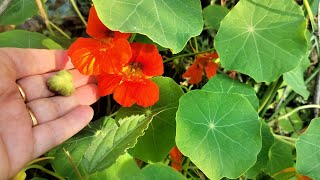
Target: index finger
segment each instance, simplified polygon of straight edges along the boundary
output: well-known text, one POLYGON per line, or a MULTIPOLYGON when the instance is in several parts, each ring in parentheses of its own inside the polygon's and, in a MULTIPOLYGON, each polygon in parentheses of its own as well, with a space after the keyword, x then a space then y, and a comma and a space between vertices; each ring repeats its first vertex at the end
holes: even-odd
POLYGON ((56 71, 63 69, 69 69, 74 68, 67 54, 67 51, 63 50, 55 50, 35 49, 31 49, 9 48, 0 48, 0 52, 8 57, 8 60, 12 61, 15 66, 16 74, 16 79, 18 79, 29 76, 34 75, 41 74, 49 72, 56 71))

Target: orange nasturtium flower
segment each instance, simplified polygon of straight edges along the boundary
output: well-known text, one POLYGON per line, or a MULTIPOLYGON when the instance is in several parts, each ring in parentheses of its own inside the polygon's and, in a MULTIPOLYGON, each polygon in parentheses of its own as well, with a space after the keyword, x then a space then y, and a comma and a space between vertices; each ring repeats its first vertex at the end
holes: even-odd
POLYGON ((73 64, 82 74, 89 75, 97 75, 105 71, 109 70, 108 63, 115 61, 128 61, 132 55, 130 45, 127 40, 130 36, 130 34, 113 31, 107 28, 100 20, 97 15, 96 9, 92 6, 89 13, 88 24, 86 31, 92 38, 84 38, 80 37, 71 45, 68 51, 68 54, 73 64))
POLYGON ((182 154, 177 147, 176 145, 170 152, 171 164, 172 167, 178 171, 181 171, 182 167, 182 159, 183 155, 182 154))
POLYGON ((113 96, 115 100, 120 104, 125 107, 129 107, 136 103, 141 106, 146 107, 151 106, 157 102, 159 98, 159 89, 156 83, 155 83, 149 79, 153 76, 157 76, 162 75, 164 70, 163 65, 162 58, 159 53, 156 46, 151 44, 133 43, 131 45, 132 57, 126 61, 122 60, 123 61, 113 61, 109 64, 110 68, 105 73, 98 75, 98 86, 99 92, 102 96, 107 95, 114 93, 113 96))
POLYGON ((211 60, 214 59, 218 58, 218 54, 216 53, 211 53, 209 54, 203 54, 197 57, 196 58, 193 63, 182 76, 182 78, 187 79, 190 84, 197 84, 201 82, 203 74, 203 70, 205 71, 207 78, 209 78, 215 75, 218 68, 218 64, 217 64, 211 60))

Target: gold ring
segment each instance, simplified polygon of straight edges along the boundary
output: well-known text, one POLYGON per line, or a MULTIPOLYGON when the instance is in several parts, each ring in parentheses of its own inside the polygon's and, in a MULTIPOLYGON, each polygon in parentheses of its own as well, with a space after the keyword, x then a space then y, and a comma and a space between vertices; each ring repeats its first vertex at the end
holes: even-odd
POLYGON ((21 96, 24 101, 25 103, 26 101, 26 94, 25 93, 19 84, 17 84, 19 91, 21 96))
POLYGON ((33 127, 38 125, 38 122, 34 114, 30 108, 28 106, 27 108, 28 112, 32 120, 32 125, 33 127))

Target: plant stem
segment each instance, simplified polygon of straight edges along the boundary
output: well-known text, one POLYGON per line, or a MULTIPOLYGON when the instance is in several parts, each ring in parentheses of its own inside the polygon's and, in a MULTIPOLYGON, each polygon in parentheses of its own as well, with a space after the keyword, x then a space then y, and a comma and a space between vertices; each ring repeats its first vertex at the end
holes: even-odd
POLYGON ((295 147, 295 143, 290 141, 285 138, 284 137, 286 136, 282 136, 274 134, 273 136, 275 136, 273 137, 281 141, 282 142, 283 142, 293 147, 294 149, 295 147))
POLYGON ((66 34, 63 30, 50 21, 49 20, 49 24, 64 36, 68 39, 71 39, 71 37, 66 34))
POLYGON ((41 1, 42 0, 35 0, 37 4, 39 11, 43 21, 44 21, 45 24, 50 33, 50 34, 54 36, 55 34, 50 25, 46 12, 41 1))
POLYGON ((303 109, 313 108, 317 108, 320 109, 320 105, 303 105, 305 106, 301 106, 297 108, 296 108, 285 115, 281 116, 277 119, 281 120, 279 119, 285 119, 287 118, 296 112, 303 109))
POLYGON ((313 33, 315 33, 317 31, 317 27, 314 19, 314 16, 310 7, 308 0, 303 0, 303 3, 306 9, 310 20, 313 33))
POLYGON ((273 135, 286 140, 289 141, 293 142, 297 142, 298 140, 298 139, 286 136, 279 135, 277 134, 273 134, 273 135))
POLYGON ((81 13, 76 4, 75 0, 70 0, 71 3, 77 14, 85 26, 87 26, 87 23, 81 13))
POLYGON ((136 33, 133 33, 130 37, 129 41, 127 42, 132 43, 133 42, 136 36, 136 33))
POLYGON ((193 37, 194 42, 195 46, 195 52, 198 52, 198 45, 196 37, 193 37))
POLYGON ((73 168, 76 174, 79 178, 80 180, 84 180, 84 179, 81 174, 73 160, 69 152, 64 149, 66 148, 63 148, 64 153, 66 154, 69 160, 69 161, 73 168))
POLYGON ((171 58, 168 58, 163 61, 163 63, 166 63, 174 60, 175 59, 184 57, 193 56, 195 55, 207 53, 216 50, 213 48, 211 49, 209 49, 205 51, 192 53, 179 55, 175 56, 171 58))
POLYGON ((27 164, 27 165, 31 165, 38 162, 46 160, 51 160, 55 158, 53 157, 40 157, 42 158, 38 158, 34 160, 27 164))
POLYGON ((33 168, 38 169, 56 178, 60 180, 66 180, 65 178, 57 174, 56 173, 49 170, 39 165, 38 165, 32 164, 34 165, 31 165, 25 168, 25 170, 31 169, 33 168))
POLYGON ((276 94, 278 89, 282 83, 283 82, 282 78, 272 83, 273 84, 269 86, 266 92, 264 97, 262 98, 262 102, 258 110, 258 112, 260 115, 260 117, 264 116, 265 113, 276 94))

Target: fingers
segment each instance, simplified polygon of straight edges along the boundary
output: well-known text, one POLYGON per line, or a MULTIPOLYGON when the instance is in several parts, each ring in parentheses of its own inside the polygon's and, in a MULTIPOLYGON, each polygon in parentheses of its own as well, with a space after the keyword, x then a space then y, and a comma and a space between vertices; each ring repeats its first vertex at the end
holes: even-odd
POLYGON ((37 158, 54 147, 65 141, 71 137, 86 126, 93 117, 93 111, 91 107, 87 106, 79 106, 71 111, 67 114, 59 119, 42 124, 34 127, 33 131, 35 143, 34 144, 34 153, 33 158, 37 158))
MULTIPOLYGON (((36 75, 23 78, 16 82, 20 85, 24 92, 26 96, 26 101, 29 102, 36 99, 44 98, 49 97, 54 95, 54 93, 49 90, 47 86, 47 81, 51 76, 55 74, 56 73, 45 73, 47 74, 40 75, 36 75)), ((86 76, 81 74, 78 70, 74 69, 73 70, 69 70, 73 77, 75 88, 91 83, 96 83, 96 79, 92 76, 86 76)))
POLYGON ((67 51, 61 50, 54 50, 34 49, 30 49, 8 48, 1 48, 0 53, 6 56, 8 61, 12 61, 16 72, 16 79, 18 79, 32 75, 42 74, 45 73, 55 71, 62 69, 69 69, 73 68, 73 66, 69 59, 67 55, 67 51))
POLYGON ((49 98, 44 98, 32 101, 28 103, 27 104, 27 105, 31 110, 34 114, 39 124, 43 124, 50 121, 54 120, 63 116, 72 110, 81 105, 90 105, 97 101, 99 97, 97 91, 97 86, 93 84, 89 84, 81 87, 77 89, 74 95, 68 97, 58 96, 53 97, 49 98))

